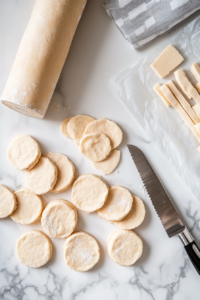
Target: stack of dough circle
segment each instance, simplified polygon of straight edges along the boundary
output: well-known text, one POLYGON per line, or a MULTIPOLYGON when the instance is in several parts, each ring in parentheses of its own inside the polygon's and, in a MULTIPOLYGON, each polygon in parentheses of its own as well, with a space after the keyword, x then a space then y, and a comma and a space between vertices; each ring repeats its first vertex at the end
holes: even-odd
POLYGON ((131 211, 133 200, 131 193, 126 189, 120 186, 112 186, 109 191, 108 198, 104 206, 98 210, 98 213, 100 217, 105 219, 109 221, 119 221, 126 217, 129 212, 131 211))
POLYGON ((44 265, 51 259, 52 255, 52 244, 50 240, 45 234, 40 231, 34 230, 33 230, 23 234, 19 239, 17 243, 17 255, 20 262, 25 265, 29 267, 36 268, 38 268, 44 265))
POLYGON ((20 189, 14 193, 16 197, 17 201, 17 208, 11 216, 12 220, 20 224, 30 224, 35 222, 40 219, 43 207, 42 201, 40 197, 29 190, 27 189, 20 189))
POLYGON ((69 117, 65 119, 61 124, 61 132, 67 137, 71 139, 72 139, 72 138, 69 133, 67 127, 69 122, 72 118, 73 117, 69 117))
POLYGON ((117 230, 110 235, 108 239, 107 246, 108 253, 110 257, 112 260, 120 265, 124 266, 128 266, 132 265, 141 257, 143 250, 143 244, 142 240, 137 234, 130 230, 117 230))
POLYGON ((70 235, 75 229, 77 225, 78 217, 76 209, 73 204, 66 200, 62 200, 58 199, 59 200, 54 200, 49 203, 44 210, 42 214, 41 223, 44 230, 49 236, 57 238, 64 238, 70 235))
POLYGON ((86 174, 79 177, 78 178, 74 183, 72 189, 72 200, 75 205, 76 206, 80 209, 88 213, 94 212, 103 206, 107 200, 109 189, 105 182, 99 177, 95 175, 90 174, 86 174))
POLYGON ((39 145, 36 140, 31 137, 28 135, 20 135, 13 140, 8 149, 8 158, 11 163, 16 169, 23 170, 27 169, 28 170, 32 169, 38 162, 41 155, 41 151, 39 145))
POLYGON ((110 152, 110 153, 106 158, 105 160, 97 162, 94 162, 94 166, 100 171, 104 174, 107 175, 112 173, 117 166, 120 160, 120 151, 115 149, 110 152))
POLYGON ((7 186, 1 185, 0 186, 0 219, 3 218, 5 218, 11 215, 15 210, 17 206, 16 198, 13 191, 6 187, 7 186))
POLYGON ((112 148, 111 149, 111 144, 109 138, 105 135, 101 133, 92 133, 94 134, 90 134, 84 135, 80 142, 80 149, 83 155, 84 155, 90 160, 94 162, 96 162, 104 160, 109 154, 112 148))
POLYGON ((75 169, 73 164, 67 157, 67 156, 57 153, 50 152, 46 154, 45 157, 47 157, 52 161, 53 161, 56 166, 58 170, 58 175, 56 183, 51 191, 51 192, 56 193, 64 192, 65 191, 72 185, 75 175, 75 169))
POLYGON ((36 194, 40 195, 48 192, 52 190, 57 180, 58 172, 56 165, 52 162, 49 158, 42 156, 39 161, 37 165, 32 169, 30 171, 26 171, 26 179, 28 188, 34 192, 36 194))
POLYGON ((107 119, 98 119, 100 120, 96 120, 88 125, 85 130, 84 135, 88 134, 97 133, 97 132, 100 133, 104 134, 110 139, 111 143, 113 149, 117 147, 121 143, 123 136, 123 134, 119 126, 115 123, 114 122, 107 119))
POLYGON ((94 121, 95 119, 86 115, 80 115, 73 117, 69 122, 67 126, 67 130, 72 139, 76 142, 77 145, 79 145, 79 143, 88 124, 94 121))
POLYGON ((129 213, 123 220, 114 222, 114 223, 118 228, 123 229, 133 229, 139 226, 143 221, 145 217, 145 213, 146 213, 144 204, 142 200, 138 197, 132 195, 133 197, 133 203, 131 211, 129 213))
POLYGON ((67 265, 73 270, 81 272, 90 270, 100 259, 100 249, 98 243, 94 237, 86 232, 81 231, 76 233, 75 233, 68 237, 66 240, 64 248, 64 258, 67 265))

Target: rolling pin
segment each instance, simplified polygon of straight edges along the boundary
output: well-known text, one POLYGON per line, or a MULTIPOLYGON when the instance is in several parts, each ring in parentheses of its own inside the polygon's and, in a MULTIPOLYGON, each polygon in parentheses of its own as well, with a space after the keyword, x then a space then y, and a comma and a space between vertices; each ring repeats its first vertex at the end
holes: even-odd
POLYGON ((13 65, 4 89, 1 99, 2 103, 14 110, 32 117, 39 118, 43 118, 46 112, 66 58, 74 35, 78 24, 86 4, 87 0, 36 0, 31 17, 22 39, 13 65))

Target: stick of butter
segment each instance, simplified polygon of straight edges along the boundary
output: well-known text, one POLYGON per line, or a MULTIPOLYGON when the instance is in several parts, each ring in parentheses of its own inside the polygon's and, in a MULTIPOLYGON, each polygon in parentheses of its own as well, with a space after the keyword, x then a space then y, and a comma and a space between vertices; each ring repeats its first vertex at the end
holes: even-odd
POLYGON ((164 102, 167 107, 169 107, 171 104, 170 103, 162 93, 159 88, 162 86, 160 83, 156 83, 158 84, 154 85, 153 89, 160 99, 164 102))
POLYGON ((169 45, 158 57, 151 66, 151 67, 160 78, 164 78, 166 76, 174 69, 184 61, 184 59, 180 53, 171 45, 169 45))

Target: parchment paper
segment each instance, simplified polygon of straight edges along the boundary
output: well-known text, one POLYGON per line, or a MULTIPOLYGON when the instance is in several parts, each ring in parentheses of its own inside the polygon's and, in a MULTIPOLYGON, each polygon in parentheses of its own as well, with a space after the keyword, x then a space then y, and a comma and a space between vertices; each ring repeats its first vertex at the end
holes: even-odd
MULTIPOLYGON (((157 76, 150 67, 151 64, 160 53, 164 50, 165 46, 157 47, 149 54, 129 68, 114 77, 111 81, 112 86, 120 98, 129 109, 133 115, 144 129, 150 138, 165 155, 169 162, 185 183, 200 202, 200 152, 196 149, 200 146, 193 134, 183 121, 176 111, 172 107, 168 108, 165 105, 158 97, 153 90, 153 86, 158 82, 165 83, 170 79, 175 80, 173 72, 167 77, 161 80, 157 76)), ((180 66, 195 85, 196 82, 190 71, 191 66, 193 62, 200 62, 200 16, 194 20, 166 41, 166 46, 170 44, 174 45, 181 53, 185 57, 185 62, 180 66)))

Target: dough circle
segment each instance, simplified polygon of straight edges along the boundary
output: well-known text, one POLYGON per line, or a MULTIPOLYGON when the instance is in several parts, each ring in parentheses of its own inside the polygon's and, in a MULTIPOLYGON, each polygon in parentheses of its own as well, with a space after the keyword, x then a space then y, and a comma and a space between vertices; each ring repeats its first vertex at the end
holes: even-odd
POLYGON ((111 146, 110 139, 105 135, 101 133, 94 133, 92 134, 88 134, 84 136, 83 137, 80 142, 80 149, 83 155, 84 155, 90 160, 94 162, 103 160, 108 156, 112 149, 111 146))
POLYGON ((4 185, 0 185, 0 219, 3 218, 5 218, 9 216, 13 213, 17 206, 17 203, 16 198, 14 192, 5 186, 4 185))
POLYGON ((131 230, 125 230, 121 229, 116 231, 115 231, 110 235, 108 239, 107 246, 108 253, 110 257, 112 260, 120 265, 124 266, 128 266, 132 265, 141 257, 143 250, 143 242, 141 238, 134 232, 131 230))
POLYGON ((16 197, 17 201, 17 208, 11 216, 12 220, 20 224, 31 224, 35 222, 40 219, 43 207, 42 199, 31 191, 27 189, 20 189, 14 193, 16 197))
POLYGON ((51 241, 45 234, 40 231, 36 230, 32 230, 25 233, 20 237, 17 243, 17 255, 20 262, 25 265, 29 267, 36 268, 38 268, 44 265, 51 259, 52 255, 52 245, 51 241))
POLYGON ((105 160, 97 162, 93 162, 94 166, 100 171, 104 174, 107 175, 112 173, 119 163, 120 159, 120 152, 121 151, 113 149, 110 153, 106 158, 105 160))
POLYGON ((68 236, 72 233, 73 233, 77 225, 78 217, 77 211, 73 204, 66 200, 65 200, 57 199, 59 200, 54 200, 49 203, 44 210, 42 214, 41 223, 42 226, 45 232, 51 237, 60 238, 64 238, 68 236))
POLYGON ((64 258, 67 265, 73 270, 81 272, 90 270, 100 259, 100 249, 98 243, 94 237, 86 232, 81 231, 76 233, 75 233, 68 237, 66 240, 64 248, 64 258))
POLYGON ((133 229, 139 226, 144 221, 145 215, 146 214, 145 207, 143 202, 140 198, 133 195, 132 194, 133 200, 133 204, 131 210, 128 214, 123 220, 114 222, 114 223, 118 228, 123 229, 133 229))
POLYGON ((39 161, 37 165, 32 169, 30 171, 26 171, 26 179, 27 185, 30 190, 36 194, 40 195, 48 192, 53 189, 54 186, 57 180, 58 172, 57 168, 53 162, 48 158, 44 156, 42 156, 39 161))
POLYGON ((107 119, 98 119, 100 120, 96 120, 88 125, 85 130, 84 135, 88 134, 97 133, 97 132, 105 134, 110 140, 113 149, 117 147, 121 143, 123 136, 122 130, 120 128, 116 123, 107 119))
POLYGON ((108 197, 109 189, 105 182, 98 176, 90 174, 84 174, 86 175, 79 176, 77 180, 74 183, 72 189, 72 200, 75 206, 76 206, 80 209, 88 213, 94 212, 95 211, 102 207, 105 203, 108 197))
POLYGON ((64 135, 68 138, 72 139, 72 138, 69 133, 67 127, 67 126, 69 122, 73 117, 69 117, 65 119, 61 124, 61 129, 60 127, 62 134, 63 132, 63 136, 64 135))
POLYGON ((68 122, 67 128, 68 132, 71 137, 76 143, 78 146, 79 144, 79 143, 88 124, 94 121, 95 119, 86 115, 78 115, 74 117, 68 122))
POLYGON ((58 170, 58 175, 56 183, 51 191, 51 192, 56 193, 58 193, 66 191, 72 184, 74 180, 75 174, 75 168, 73 164, 68 158, 68 157, 62 154, 50 152, 46 154, 45 153, 45 157, 48 157, 56 166, 58 170))
POLYGON ((131 194, 128 190, 123 187, 119 186, 114 186, 109 189, 109 191, 108 198, 104 206, 98 210, 98 213, 100 217, 105 219, 109 221, 119 221, 126 217, 127 215, 130 211, 132 207, 133 199, 131 194))
POLYGON ((17 137, 16 137, 11 143, 8 149, 8 158, 11 163, 16 169, 23 170, 27 169, 28 170, 32 169, 37 163, 38 162, 41 155, 41 151, 38 142, 34 139, 28 135, 21 135, 17 137))

